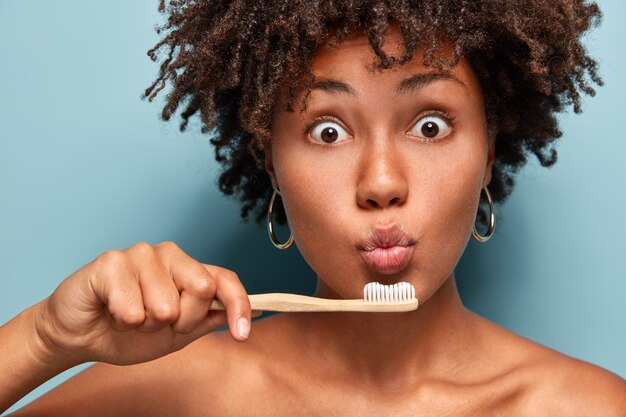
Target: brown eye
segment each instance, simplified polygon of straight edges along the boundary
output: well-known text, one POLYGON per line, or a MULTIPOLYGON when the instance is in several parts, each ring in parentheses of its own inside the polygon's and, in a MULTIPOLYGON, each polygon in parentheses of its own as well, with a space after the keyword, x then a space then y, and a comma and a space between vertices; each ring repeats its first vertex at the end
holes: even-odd
POLYGON ((327 127, 323 129, 321 133, 321 137, 324 142, 331 143, 336 141, 338 137, 338 133, 337 130, 331 127, 327 127))
POLYGON ((313 128, 310 135, 314 141, 328 144, 332 144, 336 143, 341 142, 347 138, 348 136, 347 132, 337 123, 328 121, 329 122, 323 122, 319 124, 313 128))
POLYGON ((422 118, 416 123, 411 131, 411 134, 428 140, 437 140, 450 134, 451 128, 447 121, 443 117, 431 115, 422 118))
POLYGON ((421 130, 422 133, 425 137, 430 138, 437 136, 439 129, 438 125, 435 123, 430 121, 428 122, 423 124, 421 130))

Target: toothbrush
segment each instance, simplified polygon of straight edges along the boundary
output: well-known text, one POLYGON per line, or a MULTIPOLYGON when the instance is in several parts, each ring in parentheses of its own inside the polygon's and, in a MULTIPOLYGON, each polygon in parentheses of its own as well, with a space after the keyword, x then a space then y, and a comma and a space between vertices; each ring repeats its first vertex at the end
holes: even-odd
MULTIPOLYGON (((304 312, 335 312, 339 311, 352 312, 397 312, 412 311, 418 309, 418 301, 415 297, 415 289, 410 283, 402 282, 391 285, 384 285, 377 282, 365 284, 363 299, 328 299, 294 294, 280 293, 253 294, 249 295, 252 311, 304 312)), ((223 310, 226 308, 221 301, 214 299, 211 304, 210 310, 223 310)))

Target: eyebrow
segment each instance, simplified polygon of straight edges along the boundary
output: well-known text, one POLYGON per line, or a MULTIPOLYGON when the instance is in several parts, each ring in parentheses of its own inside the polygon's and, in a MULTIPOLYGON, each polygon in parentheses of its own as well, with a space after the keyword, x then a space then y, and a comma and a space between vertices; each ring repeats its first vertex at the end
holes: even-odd
POLYGON ((332 94, 346 94, 351 96, 356 97, 356 93, 352 87, 345 83, 336 80, 324 78, 317 78, 311 88, 320 90, 325 91, 332 94))
MULTIPOLYGON (((402 81, 397 85, 396 90, 397 94, 401 95, 421 89, 434 82, 440 80, 449 80, 454 81, 467 88, 466 84, 453 75, 448 73, 423 73, 414 75, 402 81)), ((356 92, 351 86, 343 82, 337 80, 325 78, 317 78, 313 83, 311 89, 315 89, 327 92, 333 94, 342 94, 356 97, 356 92)))
POLYGON ((406 79, 399 83, 396 90, 399 96, 425 87, 433 82, 440 80, 448 80, 456 82, 467 88, 466 84, 453 75, 448 73, 423 73, 414 75, 406 79))

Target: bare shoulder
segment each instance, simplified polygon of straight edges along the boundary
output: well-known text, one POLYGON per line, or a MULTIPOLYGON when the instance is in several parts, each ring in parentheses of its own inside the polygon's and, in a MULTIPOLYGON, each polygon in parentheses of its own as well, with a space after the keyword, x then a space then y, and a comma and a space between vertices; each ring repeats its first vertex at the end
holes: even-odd
POLYGON ((546 352, 533 363, 529 364, 528 371, 531 377, 537 381, 535 389, 531 391, 534 395, 529 398, 529 407, 534 411, 553 409, 555 416, 589 416, 626 417, 626 381, 619 376, 599 366, 563 354, 546 348, 546 352))
POLYGON ((194 363, 189 354, 197 348, 192 346, 195 342, 188 346, 190 351, 183 349, 152 361, 134 365, 120 366, 97 362, 10 415, 18 417, 27 416, 57 416, 62 415, 67 417, 88 415, 93 417, 136 415, 166 416, 175 415, 182 407, 189 388, 185 386, 194 363))
POLYGON ((524 415, 535 416, 567 417, 588 416, 626 417, 626 381, 618 375, 591 363, 567 355, 514 333, 484 318, 476 316, 489 340, 495 341, 491 346, 499 346, 489 353, 495 355, 506 355, 523 394, 517 402, 516 409, 524 415))
MULTIPOLYGON (((102 363, 96 363, 51 390, 15 412, 10 416, 92 416, 96 417, 137 415, 164 416, 181 415, 194 416, 201 412, 203 416, 220 415, 214 413, 216 406, 204 407, 223 398, 224 390, 232 388, 233 365, 244 362, 237 357, 245 352, 241 349, 237 349, 237 344, 244 348, 245 343, 234 341, 228 331, 211 333, 200 338, 180 350, 155 360, 134 365, 119 366, 102 363)), ((249 380, 254 376, 252 372, 245 374, 249 380)), ((239 378, 242 385, 246 382, 239 378)))
MULTIPOLYGON (((268 398, 276 397, 276 393, 283 391, 285 383, 276 372, 276 365, 282 360, 281 351, 285 344, 280 342, 279 337, 282 325, 277 324, 276 315, 253 320, 250 336, 245 342, 236 341, 227 329, 219 332, 214 332, 188 346, 183 355, 177 360, 186 362, 193 368, 186 373, 187 385, 196 387, 187 396, 185 412, 178 415, 200 416, 246 415, 250 409, 255 409, 261 415, 262 411, 273 407, 268 402, 268 398)), ((269 411, 267 415, 277 415, 269 411)))
POLYGON ((222 397, 222 392, 229 384, 234 383, 241 389, 248 385, 260 384, 265 381, 267 368, 265 364, 267 360, 264 349, 262 337, 258 334, 263 320, 257 320, 253 322, 249 339, 244 342, 236 341, 227 329, 207 335, 185 348, 178 360, 193 365, 189 372, 188 377, 195 381, 206 384, 207 380, 215 377, 220 379, 220 385, 216 390, 216 397, 222 397))

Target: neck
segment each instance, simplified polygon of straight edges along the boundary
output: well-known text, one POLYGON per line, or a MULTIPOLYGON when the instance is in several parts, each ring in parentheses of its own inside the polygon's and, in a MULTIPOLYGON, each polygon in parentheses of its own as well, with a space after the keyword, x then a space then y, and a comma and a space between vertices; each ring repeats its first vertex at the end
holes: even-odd
MULTIPOLYGON (((363 384, 394 387, 406 386, 427 378, 450 378, 452 373, 461 372, 465 364, 469 363, 472 353, 468 348, 470 340, 474 334, 469 311, 462 304, 455 282, 454 274, 451 274, 439 290, 415 311, 404 313, 306 313, 299 315, 298 324, 302 344, 305 348, 309 358, 319 358, 319 369, 338 378, 343 376, 354 382, 354 375, 358 375, 363 384), (319 352, 324 352, 324 357, 319 357, 319 352)), ((324 286, 318 285, 315 296, 332 298, 324 286)))

